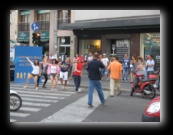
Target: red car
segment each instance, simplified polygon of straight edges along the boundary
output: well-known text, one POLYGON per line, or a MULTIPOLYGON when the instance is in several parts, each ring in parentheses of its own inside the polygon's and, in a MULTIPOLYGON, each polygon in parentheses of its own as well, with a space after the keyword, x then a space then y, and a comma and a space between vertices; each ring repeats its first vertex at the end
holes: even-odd
POLYGON ((160 96, 159 96, 155 98, 150 101, 145 109, 143 114, 142 117, 142 122, 160 122, 160 96))

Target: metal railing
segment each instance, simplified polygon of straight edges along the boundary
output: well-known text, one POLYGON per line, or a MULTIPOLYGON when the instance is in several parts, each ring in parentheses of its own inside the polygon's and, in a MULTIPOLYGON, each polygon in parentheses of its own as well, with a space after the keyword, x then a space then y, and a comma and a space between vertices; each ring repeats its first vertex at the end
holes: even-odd
MULTIPOLYGON (((18 25, 18 31, 29 31, 30 29, 30 22, 19 22, 18 25)), ((40 26, 40 30, 49 30, 50 28, 50 20, 45 20, 43 21, 37 21, 37 24, 38 22, 40 26)), ((58 29, 60 24, 71 23, 71 18, 64 18, 60 19, 57 19, 57 27, 58 29)))
POLYGON ((50 20, 45 20, 43 21, 38 21, 36 22, 40 24, 40 30, 49 30, 50 28, 50 20))
POLYGON ((58 25, 57 27, 58 29, 60 24, 71 23, 71 18, 60 18, 62 19, 57 19, 57 25, 58 25))
POLYGON ((18 31, 29 31, 30 29, 30 22, 19 22, 18 25, 18 31))

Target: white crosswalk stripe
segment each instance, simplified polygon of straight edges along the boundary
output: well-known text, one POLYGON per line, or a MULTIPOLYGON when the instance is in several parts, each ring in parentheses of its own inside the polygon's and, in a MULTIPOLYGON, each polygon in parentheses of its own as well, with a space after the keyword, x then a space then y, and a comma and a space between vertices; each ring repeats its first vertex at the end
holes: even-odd
POLYGON ((19 93, 20 96, 25 97, 33 97, 42 98, 55 99, 65 99, 61 97, 57 97, 47 96, 42 96, 32 95, 20 94, 19 93))
POLYGON ((43 107, 47 107, 51 105, 52 104, 39 103, 37 103, 33 102, 35 103, 27 102, 22 102, 23 105, 38 106, 43 107))
POLYGON ((14 116, 23 117, 29 116, 31 114, 27 114, 16 112, 10 112, 10 116, 14 116))
POLYGON ((23 102, 24 101, 27 100, 28 101, 32 101, 45 102, 50 102, 55 103, 59 101, 57 100, 52 100, 42 99, 28 98, 22 97, 23 102))
MULTIPOLYGON (((49 92, 45 93, 46 92, 43 93, 39 92, 27 91, 23 91, 15 89, 15 91, 19 92, 20 93, 32 94, 37 95, 44 95, 57 96, 72 96, 69 94, 61 94, 57 93, 59 94, 55 93, 47 93, 49 92)), ((73 92, 73 94, 74 94, 74 93, 73 92)))
POLYGON ((36 112, 42 109, 38 108, 31 108, 25 107, 21 107, 20 110, 25 111, 32 111, 36 112))
POLYGON ((15 122, 17 120, 11 119, 10 118, 10 122, 15 122))
MULTIPOLYGON (((16 89, 21 90, 30 90, 34 91, 32 90, 36 91, 49 92, 50 92, 50 89, 49 90, 45 90, 41 89, 40 91, 40 89, 36 90, 33 88, 27 87, 29 88, 22 88, 21 86, 16 89)), ((71 92, 67 91, 69 92, 65 91, 58 91, 58 94, 64 93, 65 94, 75 94, 75 92, 71 92)), ((11 89, 14 89, 18 86, 13 87, 15 86, 10 86, 11 89)), ((50 93, 50 94, 51 94, 52 93, 50 93)), ((54 93, 53 92, 53 94, 54 94, 54 93)))
POLYGON ((32 87, 29 87, 26 89, 23 88, 24 85, 22 84, 10 84, 10 88, 11 90, 15 90, 21 96, 22 100, 22 106, 18 111, 14 112, 10 112, 10 122, 18 122, 19 117, 20 118, 24 118, 33 114, 34 113, 41 111, 42 109, 51 105, 52 104, 59 102, 59 100, 62 100, 76 93, 77 92, 63 91, 50 91, 51 87, 52 86, 47 86, 47 88, 48 89, 44 90, 40 88, 41 89, 36 90, 32 87))

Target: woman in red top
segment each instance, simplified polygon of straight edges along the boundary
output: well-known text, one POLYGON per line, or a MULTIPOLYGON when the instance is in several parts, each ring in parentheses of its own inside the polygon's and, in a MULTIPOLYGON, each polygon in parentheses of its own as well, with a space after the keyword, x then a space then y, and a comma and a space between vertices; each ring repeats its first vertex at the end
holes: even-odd
POLYGON ((81 61, 83 60, 81 58, 77 58, 76 60, 75 67, 73 74, 74 81, 76 88, 75 90, 79 92, 81 91, 80 86, 81 81, 81 77, 83 64, 81 61))

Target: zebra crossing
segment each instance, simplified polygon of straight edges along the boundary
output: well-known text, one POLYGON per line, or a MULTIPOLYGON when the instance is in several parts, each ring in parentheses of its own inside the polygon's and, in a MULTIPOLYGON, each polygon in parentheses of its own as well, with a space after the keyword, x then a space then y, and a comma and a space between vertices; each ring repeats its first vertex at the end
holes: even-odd
POLYGON ((50 91, 51 87, 50 85, 47 85, 47 89, 42 89, 41 87, 37 90, 34 89, 33 85, 30 86, 26 89, 23 88, 24 85, 22 84, 18 84, 10 83, 10 88, 11 90, 15 90, 21 96, 22 100, 22 106, 18 111, 14 112, 10 111, 10 122, 18 122, 18 119, 24 118, 33 114, 34 113, 38 112, 43 109, 50 106, 52 104, 60 102, 58 101, 61 100, 62 100, 76 93, 75 91, 61 91, 63 90, 50 91))

